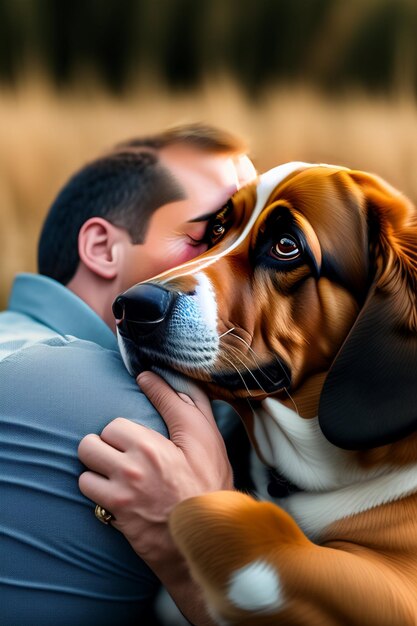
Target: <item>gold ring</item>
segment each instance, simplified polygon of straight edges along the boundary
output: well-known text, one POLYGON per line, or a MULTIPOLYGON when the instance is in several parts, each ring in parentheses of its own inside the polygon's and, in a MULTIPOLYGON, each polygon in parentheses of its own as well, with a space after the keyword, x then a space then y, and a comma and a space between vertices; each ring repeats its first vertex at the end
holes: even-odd
POLYGON ((95 515, 98 520, 103 523, 107 525, 109 524, 111 520, 115 519, 113 515, 110 513, 104 508, 99 505, 96 505, 95 510, 95 515))

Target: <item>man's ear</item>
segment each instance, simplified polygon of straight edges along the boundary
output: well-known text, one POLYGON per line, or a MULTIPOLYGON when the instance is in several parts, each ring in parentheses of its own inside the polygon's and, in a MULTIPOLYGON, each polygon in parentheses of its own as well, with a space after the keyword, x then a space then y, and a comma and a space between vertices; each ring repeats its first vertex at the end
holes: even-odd
POLYGON ((80 230, 78 237, 78 250, 80 261, 92 272, 103 279, 112 280, 118 276, 121 259, 120 247, 123 241, 127 241, 128 237, 127 233, 122 229, 99 217, 92 217, 84 223, 80 230))

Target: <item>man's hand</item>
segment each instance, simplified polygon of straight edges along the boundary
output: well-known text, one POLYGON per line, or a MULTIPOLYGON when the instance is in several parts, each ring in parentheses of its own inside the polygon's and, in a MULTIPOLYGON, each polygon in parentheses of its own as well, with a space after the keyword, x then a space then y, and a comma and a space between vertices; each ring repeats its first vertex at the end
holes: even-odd
POLYGON ((223 440, 217 428, 207 396, 195 385, 190 386, 192 397, 176 392, 164 381, 154 373, 144 372, 137 378, 140 387, 166 422, 170 435, 170 440, 152 430, 122 418, 115 419, 105 427, 100 436, 92 434, 85 436, 79 446, 79 459, 90 469, 80 476, 79 485, 83 494, 113 514, 116 519, 111 524, 123 533, 139 556, 147 562, 169 589, 178 575, 172 561, 177 563, 179 568, 185 569, 170 537, 167 524, 168 516, 175 505, 189 497, 212 491, 233 489, 233 477, 223 440))

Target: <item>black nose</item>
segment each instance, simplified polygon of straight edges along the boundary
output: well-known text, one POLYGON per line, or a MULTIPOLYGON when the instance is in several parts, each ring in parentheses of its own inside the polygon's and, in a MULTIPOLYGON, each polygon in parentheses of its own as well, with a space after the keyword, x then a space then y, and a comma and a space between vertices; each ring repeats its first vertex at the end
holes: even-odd
POLYGON ((138 284, 117 297, 113 304, 113 313, 117 321, 119 330, 124 334, 135 340, 140 336, 147 334, 163 323, 172 307, 177 294, 171 292, 158 285, 150 284, 138 284))

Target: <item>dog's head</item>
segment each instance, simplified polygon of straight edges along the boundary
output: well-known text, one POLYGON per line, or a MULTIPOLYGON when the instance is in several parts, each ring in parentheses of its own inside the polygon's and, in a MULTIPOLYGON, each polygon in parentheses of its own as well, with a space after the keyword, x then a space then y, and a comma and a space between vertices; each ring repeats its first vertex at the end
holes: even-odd
POLYGON ((203 382, 213 397, 262 399, 271 394, 283 401, 307 390, 312 394, 323 433, 333 444, 350 449, 367 449, 397 440, 417 430, 417 213, 411 202, 377 176, 336 166, 291 163, 279 166, 260 177, 258 183, 242 189, 220 211, 207 230, 209 250, 199 258, 143 284, 135 286, 117 298, 114 305, 122 354, 132 374, 147 366, 159 371, 172 370, 203 382))

